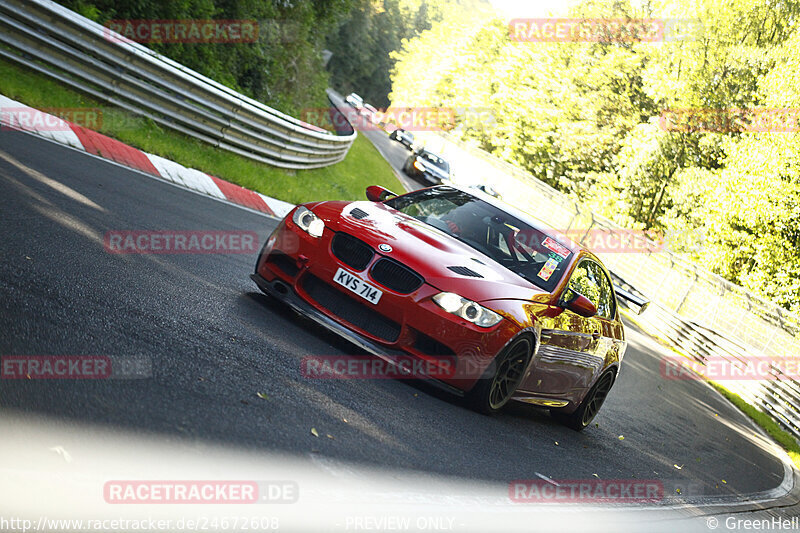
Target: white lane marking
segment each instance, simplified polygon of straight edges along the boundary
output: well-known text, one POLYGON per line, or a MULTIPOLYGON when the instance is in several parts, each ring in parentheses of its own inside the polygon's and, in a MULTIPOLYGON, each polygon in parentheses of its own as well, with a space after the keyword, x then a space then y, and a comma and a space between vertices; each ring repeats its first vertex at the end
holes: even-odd
POLYGON ((551 484, 555 486, 561 486, 556 482, 550 478, 538 472, 534 472, 536 476, 551 484))
POLYGON ((0 150, 0 159, 5 161, 27 175, 31 178, 84 205, 93 208, 102 212, 106 212, 106 209, 100 206, 79 192, 53 179, 46 176, 40 172, 25 165, 4 151, 0 150))

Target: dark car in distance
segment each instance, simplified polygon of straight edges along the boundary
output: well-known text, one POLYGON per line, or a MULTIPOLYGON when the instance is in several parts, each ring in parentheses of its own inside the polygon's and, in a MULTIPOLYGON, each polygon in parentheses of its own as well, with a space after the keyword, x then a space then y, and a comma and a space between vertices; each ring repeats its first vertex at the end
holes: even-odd
POLYGON ((449 163, 439 155, 425 149, 421 149, 408 157, 403 166, 403 171, 409 176, 431 185, 440 184, 451 179, 451 171, 449 163))
POLYGON ((389 138, 398 142, 405 146, 407 149, 411 150, 413 146, 415 139, 413 134, 405 130, 401 129, 396 129, 390 133, 389 138))

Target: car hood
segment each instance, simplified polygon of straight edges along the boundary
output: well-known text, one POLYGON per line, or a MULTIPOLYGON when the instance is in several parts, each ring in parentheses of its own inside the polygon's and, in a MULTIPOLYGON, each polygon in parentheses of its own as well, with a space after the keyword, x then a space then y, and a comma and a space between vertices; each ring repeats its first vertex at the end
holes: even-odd
POLYGON ((381 203, 366 201, 350 202, 333 201, 313 204, 312 211, 323 220, 329 229, 349 233, 368 243, 377 253, 394 259, 411 268, 425 278, 426 283, 442 291, 453 292, 477 302, 506 299, 550 301, 550 294, 517 275, 478 251, 441 231, 412 217, 399 212, 381 203), (388 244, 393 249, 389 252, 381 252, 378 247, 382 244, 388 244), (352 216, 355 209, 358 217, 352 216))

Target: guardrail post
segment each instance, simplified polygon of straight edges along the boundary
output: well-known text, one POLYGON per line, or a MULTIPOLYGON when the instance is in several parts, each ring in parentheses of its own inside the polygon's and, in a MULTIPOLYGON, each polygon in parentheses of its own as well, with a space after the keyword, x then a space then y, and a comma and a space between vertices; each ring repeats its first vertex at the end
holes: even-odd
POLYGON ((680 315, 680 311, 688 296, 691 291, 694 287, 698 279, 698 273, 695 267, 693 277, 689 285, 688 285, 675 309, 675 313, 680 315))

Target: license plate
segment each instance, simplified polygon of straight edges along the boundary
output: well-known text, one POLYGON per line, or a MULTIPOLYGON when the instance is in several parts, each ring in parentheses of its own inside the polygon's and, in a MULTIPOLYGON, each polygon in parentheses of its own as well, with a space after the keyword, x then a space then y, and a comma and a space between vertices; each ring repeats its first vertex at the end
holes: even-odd
POLYGON ((348 289, 359 296, 373 304, 377 304, 382 296, 382 291, 358 278, 344 269, 339 268, 334 276, 334 281, 338 284, 348 289))

